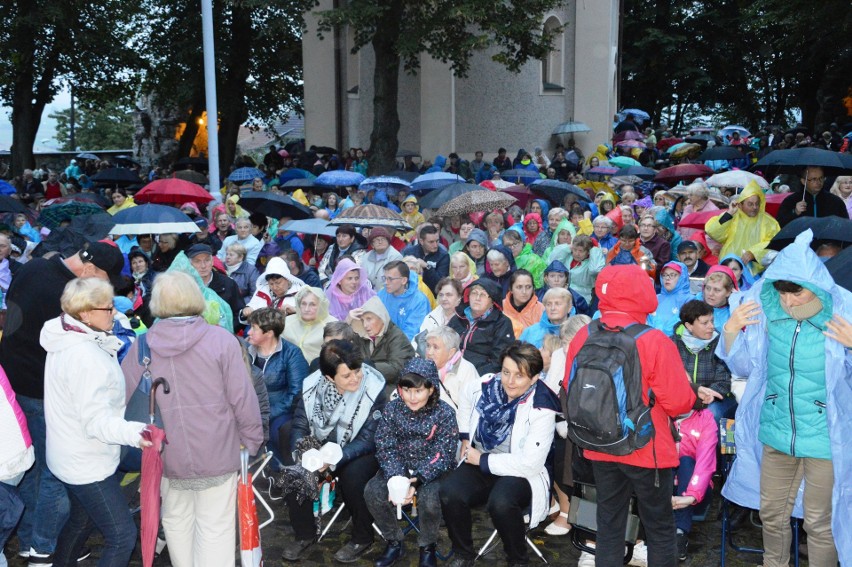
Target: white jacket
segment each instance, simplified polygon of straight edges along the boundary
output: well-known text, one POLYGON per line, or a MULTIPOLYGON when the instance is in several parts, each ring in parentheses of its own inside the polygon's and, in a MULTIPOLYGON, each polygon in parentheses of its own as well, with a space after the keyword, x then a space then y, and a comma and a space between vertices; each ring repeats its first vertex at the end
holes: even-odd
MULTIPOLYGON (((550 505, 550 494, 551 480, 545 464, 553 442, 558 402, 542 380, 536 383, 536 391, 525 400, 518 405, 511 433, 510 452, 502 454, 489 454, 486 460, 487 472, 499 476, 510 476, 524 478, 530 483, 532 495, 531 509, 529 514, 530 528, 534 528, 548 516, 550 505)), ((461 439, 472 439, 477 428, 480 416, 475 406, 482 394, 482 385, 493 379, 497 379, 500 375, 490 374, 483 377, 481 381, 472 381, 462 398, 458 411, 460 426, 459 430, 461 439)))
POLYGON ((25 416, 17 403, 14 393, 4 371, 0 367, 0 481, 12 479, 29 469, 34 461, 34 451, 25 416))
POLYGON ((52 473, 63 482, 74 485, 88 484, 102 480, 114 474, 119 462, 121 445, 138 446, 145 424, 123 420, 125 408, 125 380, 116 356, 123 342, 111 334, 95 331, 67 314, 45 322, 41 332, 40 343, 46 351, 44 406, 46 425, 46 462, 52 473), (62 319, 72 329, 63 329, 62 319))

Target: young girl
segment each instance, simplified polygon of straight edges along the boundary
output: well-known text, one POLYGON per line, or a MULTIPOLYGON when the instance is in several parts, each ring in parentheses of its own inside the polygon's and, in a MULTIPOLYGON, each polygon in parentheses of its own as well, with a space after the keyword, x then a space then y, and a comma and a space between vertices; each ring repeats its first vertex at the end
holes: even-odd
POLYGON ((400 397, 388 403, 383 412, 376 431, 376 458, 380 464, 380 470, 366 485, 365 494, 366 504, 388 545, 376 561, 376 565, 390 565, 403 555, 403 534, 395 515, 395 508, 389 500, 387 480, 395 476, 408 477, 411 484, 404 504, 413 503, 415 495, 419 518, 418 544, 420 549, 419 566, 424 567, 436 565, 436 547, 441 520, 441 506, 439 494, 440 478, 454 467, 458 434, 458 428, 454 410, 445 402, 440 400, 440 380, 435 363, 430 360, 414 358, 404 367, 397 389, 400 397))

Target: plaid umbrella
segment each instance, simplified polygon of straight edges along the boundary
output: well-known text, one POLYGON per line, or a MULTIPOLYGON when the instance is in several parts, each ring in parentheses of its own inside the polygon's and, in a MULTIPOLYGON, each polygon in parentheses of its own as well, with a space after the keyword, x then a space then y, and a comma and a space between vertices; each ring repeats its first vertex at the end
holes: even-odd
POLYGON ((42 210, 39 216, 39 223, 52 230, 59 227, 60 223, 69 220, 74 217, 84 215, 91 215, 104 212, 103 208, 96 204, 91 202, 76 200, 70 200, 64 203, 56 204, 47 207, 42 210))
POLYGON ((176 178, 154 180, 134 195, 134 202, 143 203, 183 204, 189 202, 207 202, 213 200, 212 195, 206 190, 194 183, 176 178))
POLYGON ((337 217, 329 223, 330 226, 351 225, 359 227, 371 227, 382 226, 390 229, 407 231, 413 229, 401 215, 387 208, 371 204, 369 205, 360 205, 346 209, 339 213, 337 217))
POLYGON ((257 177, 262 179, 264 175, 259 169, 251 167, 243 167, 235 170, 228 176, 228 180, 237 183, 246 181, 250 181, 257 177))
POLYGON ((197 171, 191 170, 181 170, 174 173, 174 178, 175 178, 191 182, 202 186, 208 183, 208 179, 204 174, 197 171))
POLYGON ((517 202, 516 198, 505 193, 485 190, 467 192, 457 197, 442 205, 436 214, 440 217, 447 217, 458 216, 468 214, 475 212, 483 212, 506 208, 517 202))

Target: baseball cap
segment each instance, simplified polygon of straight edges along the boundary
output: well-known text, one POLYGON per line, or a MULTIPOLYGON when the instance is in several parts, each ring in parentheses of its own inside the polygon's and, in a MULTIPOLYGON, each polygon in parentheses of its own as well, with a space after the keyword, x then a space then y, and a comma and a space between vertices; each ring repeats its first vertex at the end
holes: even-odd
POLYGON ((198 255, 203 254, 213 255, 213 250, 209 245, 203 244, 195 244, 188 249, 185 254, 190 259, 198 255))
POLYGON ((80 257, 85 263, 90 263, 107 273, 111 284, 115 287, 122 285, 122 272, 125 263, 123 255, 116 245, 102 241, 91 243, 78 252, 80 257))
POLYGON ((693 241, 689 240, 685 240, 680 243, 677 247, 677 253, 680 253, 686 250, 690 250, 699 251, 698 245, 693 241))

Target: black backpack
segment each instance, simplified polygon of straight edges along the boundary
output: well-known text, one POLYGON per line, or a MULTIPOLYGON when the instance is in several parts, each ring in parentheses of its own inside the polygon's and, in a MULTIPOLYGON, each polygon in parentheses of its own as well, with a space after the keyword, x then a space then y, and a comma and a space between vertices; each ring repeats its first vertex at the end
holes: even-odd
POLYGON ((652 328, 641 324, 634 324, 627 327, 608 327, 598 320, 589 324, 589 335, 574 359, 569 376, 565 408, 569 437, 578 447, 617 456, 627 455, 646 445, 655 435, 650 413, 652 405, 645 405, 642 398, 642 372, 636 339, 652 328))

